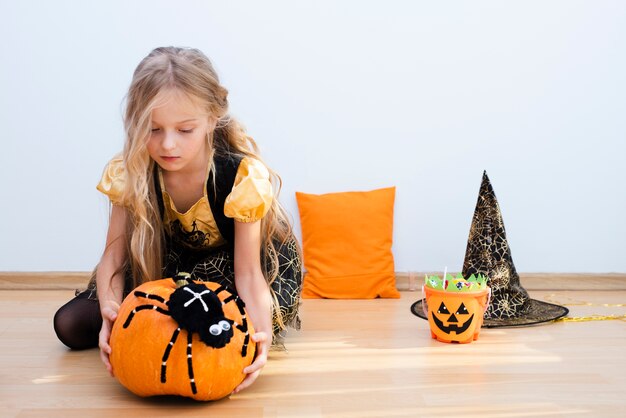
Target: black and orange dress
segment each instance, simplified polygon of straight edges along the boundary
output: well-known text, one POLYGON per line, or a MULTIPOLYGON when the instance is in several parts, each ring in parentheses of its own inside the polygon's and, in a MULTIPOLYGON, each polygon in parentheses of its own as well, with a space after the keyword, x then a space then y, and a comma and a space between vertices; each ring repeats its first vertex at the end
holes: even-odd
MULTIPOLYGON (((214 156, 215 180, 212 173, 208 175, 204 196, 184 213, 179 212, 165 187, 160 166, 156 168, 154 181, 165 233, 165 245, 163 277, 173 277, 180 272, 188 272, 194 280, 217 282, 229 287, 231 292, 235 292, 234 269, 234 221, 254 222, 263 218, 269 210, 273 197, 272 186, 267 168, 257 159, 228 154, 214 156)), ((294 236, 282 243, 275 242, 278 259, 278 276, 270 284, 270 290, 277 299, 284 324, 299 328, 298 310, 302 280, 302 266, 296 240, 294 236)), ((122 159, 115 158, 108 163, 97 189, 109 197, 113 204, 122 204, 121 198, 125 185, 125 176, 122 159)), ((96 298, 95 277, 88 285, 89 298, 96 298)), ((265 269, 271 272, 275 257, 265 257, 268 264, 265 269)), ((275 336, 283 329, 278 324, 274 311, 274 332, 275 336)), ((132 282, 127 276, 127 284, 132 282)))

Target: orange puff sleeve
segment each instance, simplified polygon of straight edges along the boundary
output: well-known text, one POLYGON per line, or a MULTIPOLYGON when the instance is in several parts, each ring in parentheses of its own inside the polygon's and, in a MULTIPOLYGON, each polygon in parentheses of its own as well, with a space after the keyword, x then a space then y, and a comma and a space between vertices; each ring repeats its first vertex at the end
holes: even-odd
POLYGON ((122 205, 123 192, 126 178, 122 158, 113 158, 105 168, 101 179, 96 188, 101 192, 109 197, 112 204, 118 205, 122 205))
POLYGON ((232 218, 240 222, 254 222, 263 218, 269 210, 273 199, 273 190, 268 169, 259 161, 253 158, 245 157, 241 162, 239 166, 231 193, 227 196, 224 206, 224 213, 227 217, 232 218))

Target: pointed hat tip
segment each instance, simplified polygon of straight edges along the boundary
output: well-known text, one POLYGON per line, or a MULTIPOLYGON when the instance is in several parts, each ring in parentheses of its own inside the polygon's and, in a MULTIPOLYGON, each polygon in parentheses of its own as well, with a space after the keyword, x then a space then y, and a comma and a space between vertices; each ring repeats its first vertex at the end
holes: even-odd
POLYGON ((481 181, 481 185, 486 185, 489 187, 491 187, 491 183, 486 171, 485 169, 483 172, 482 180, 481 181))

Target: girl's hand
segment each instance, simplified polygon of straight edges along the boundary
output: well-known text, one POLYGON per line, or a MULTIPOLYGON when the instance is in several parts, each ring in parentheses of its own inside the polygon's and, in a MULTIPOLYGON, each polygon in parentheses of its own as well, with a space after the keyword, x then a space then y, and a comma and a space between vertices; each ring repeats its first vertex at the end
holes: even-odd
POLYGON ((256 343, 257 347, 257 351, 255 360, 250 366, 246 367, 243 371, 247 376, 239 386, 234 389, 233 394, 237 393, 251 385, 256 380, 266 363, 271 340, 265 332, 257 332, 251 337, 252 341, 256 343))
POLYGON ((106 306, 102 308, 101 313, 103 320, 102 327, 99 334, 99 340, 100 356, 102 361, 105 365, 110 375, 114 377, 112 366, 109 361, 109 357, 111 353, 111 349, 109 342, 110 337, 114 321, 116 320, 119 307, 120 306, 113 302, 112 306, 106 306))

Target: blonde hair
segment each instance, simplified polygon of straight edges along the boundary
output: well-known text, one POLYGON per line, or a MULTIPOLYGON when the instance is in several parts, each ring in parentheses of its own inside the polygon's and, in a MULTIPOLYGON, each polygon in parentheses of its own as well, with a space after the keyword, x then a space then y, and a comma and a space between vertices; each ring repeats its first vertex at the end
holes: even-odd
MULTIPOLYGON (((124 120, 126 138, 123 154, 126 182, 123 200, 130 216, 127 226, 127 241, 128 257, 123 269, 129 269, 133 279, 133 287, 150 280, 161 277, 165 247, 164 231, 154 183, 156 164, 150 157, 147 150, 147 143, 151 130, 151 111, 157 106, 158 94, 166 89, 177 89, 204 106, 207 114, 217 119, 216 128, 208 138, 209 160, 213 161, 214 153, 218 151, 245 157, 260 159, 258 147, 255 142, 238 122, 228 114, 228 91, 220 85, 218 77, 209 59, 200 50, 188 48, 161 47, 153 50, 142 60, 136 69, 128 92, 124 120)), ((269 286, 278 277, 278 246, 283 245, 291 236, 291 225, 285 211, 278 201, 278 194, 282 185, 280 177, 268 167, 276 193, 268 213, 261 221, 262 251, 261 267, 269 286)), ((280 328, 284 327, 276 295, 273 291, 274 317, 280 328)), ((215 167, 212 161, 210 170, 214 172, 215 167)))

